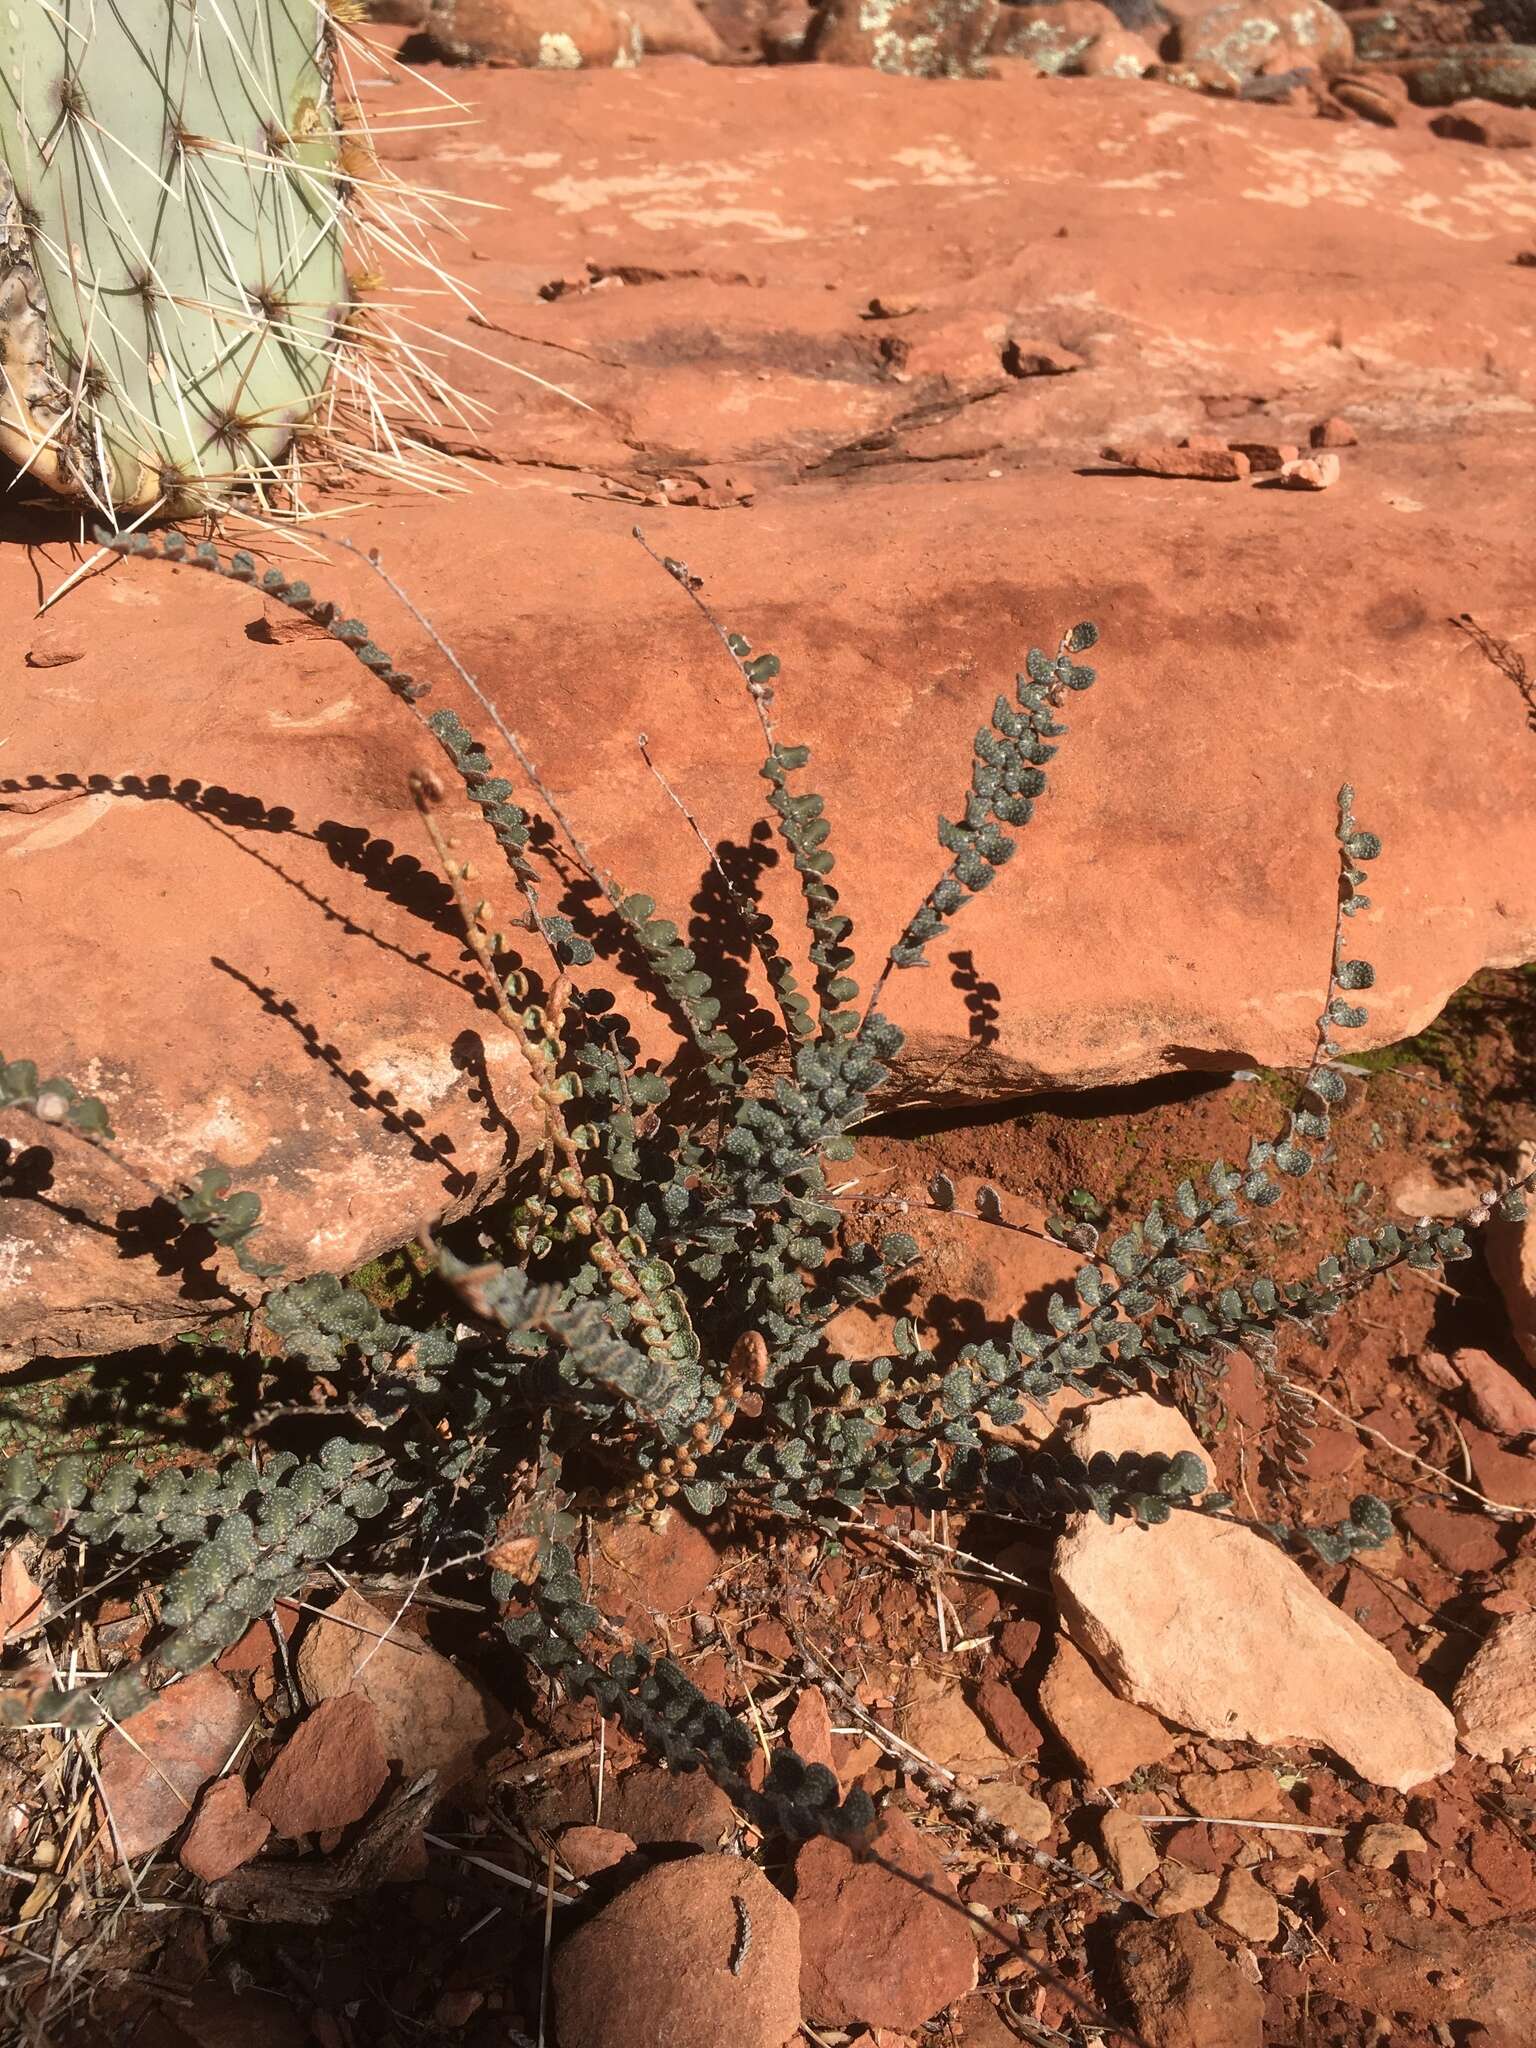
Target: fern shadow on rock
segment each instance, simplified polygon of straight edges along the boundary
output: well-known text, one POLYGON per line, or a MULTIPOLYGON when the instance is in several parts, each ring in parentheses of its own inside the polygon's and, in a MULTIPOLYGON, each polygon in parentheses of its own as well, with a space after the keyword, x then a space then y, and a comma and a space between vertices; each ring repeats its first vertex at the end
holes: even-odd
POLYGON ((159 1195, 146 1204, 119 1210, 114 1222, 119 1254, 123 1260, 151 1259, 161 1276, 176 1279, 181 1297, 193 1304, 220 1301, 229 1304, 236 1299, 214 1269, 219 1247, 207 1228, 187 1222, 170 1199, 159 1195))
POLYGON ((950 953, 951 983, 962 995, 968 1018, 968 1035, 977 1046, 984 1049, 996 1044, 1000 1036, 1001 992, 997 984, 982 977, 977 969, 973 954, 968 948, 950 953))
POLYGON ((62 771, 55 774, 0 778, 0 809, 8 808, 5 799, 114 795, 147 803, 170 802, 222 835, 349 936, 364 939, 425 972, 483 994, 477 977, 452 975, 390 939, 370 930, 269 856, 244 843, 243 834, 294 838, 322 845, 334 866, 438 934, 461 941, 462 931, 447 884, 412 855, 398 852, 393 843, 358 825, 324 818, 312 830, 300 824, 291 807, 192 777, 175 778, 168 772, 110 774, 100 771, 62 771))
POLYGON ((160 1196, 145 1204, 121 1208, 110 1222, 78 1205, 51 1198, 58 1158, 50 1146, 39 1144, 20 1147, 0 1139, 0 1199, 35 1205, 69 1226, 114 1242, 120 1260, 153 1259, 160 1275, 176 1278, 187 1302, 232 1304, 235 1298, 213 1269, 219 1246, 204 1227, 187 1223, 170 1200, 160 1196))
POLYGON ((376 1117, 387 1134, 405 1139, 414 1160, 442 1168, 444 1193, 455 1202, 472 1193, 476 1177, 449 1163, 454 1141, 445 1133, 429 1133, 427 1118, 418 1110, 402 1103, 393 1090, 377 1084, 363 1069, 347 1066, 341 1048, 325 1040, 318 1026, 302 1017, 294 1000, 280 997, 273 988, 261 985, 237 967, 215 955, 209 964, 244 987, 268 1015, 288 1026, 302 1042, 309 1057, 323 1065, 347 1094, 352 1105, 376 1117))
POLYGON ((778 1019, 755 998, 748 981, 753 947, 743 925, 742 905, 754 914, 762 914, 761 883, 763 875, 780 864, 767 822, 758 819, 744 842, 720 841, 715 849, 720 868, 707 865, 690 902, 688 941, 712 983, 744 1057, 753 1058, 778 1049, 783 1032, 778 1019))

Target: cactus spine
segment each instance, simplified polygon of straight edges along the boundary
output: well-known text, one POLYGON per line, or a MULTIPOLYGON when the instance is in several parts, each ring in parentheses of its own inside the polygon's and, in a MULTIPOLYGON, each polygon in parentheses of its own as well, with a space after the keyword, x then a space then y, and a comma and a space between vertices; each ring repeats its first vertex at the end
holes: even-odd
POLYGON ((303 452, 369 415, 348 390, 377 358, 378 334, 365 335, 347 265, 367 270, 366 206, 378 192, 398 193, 353 125, 344 21, 355 9, 313 0, 20 0, 0 16, 0 448, 30 480, 112 518, 208 512, 251 485, 276 509, 291 509, 303 452))

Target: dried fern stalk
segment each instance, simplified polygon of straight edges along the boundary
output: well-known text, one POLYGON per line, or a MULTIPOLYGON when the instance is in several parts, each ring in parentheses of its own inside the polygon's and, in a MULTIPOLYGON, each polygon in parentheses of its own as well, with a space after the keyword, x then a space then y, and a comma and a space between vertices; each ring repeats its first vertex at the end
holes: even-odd
POLYGON ((370 242, 421 255, 406 191, 378 167, 361 124, 350 73, 349 6, 309 0, 28 0, 0 14, 0 451, 46 490, 114 518, 208 512, 253 485, 270 501, 292 501, 303 451, 349 439, 399 459, 401 441, 383 419, 390 401, 415 410, 444 393, 422 390, 414 351, 390 341, 358 304, 359 281, 374 275, 370 242))

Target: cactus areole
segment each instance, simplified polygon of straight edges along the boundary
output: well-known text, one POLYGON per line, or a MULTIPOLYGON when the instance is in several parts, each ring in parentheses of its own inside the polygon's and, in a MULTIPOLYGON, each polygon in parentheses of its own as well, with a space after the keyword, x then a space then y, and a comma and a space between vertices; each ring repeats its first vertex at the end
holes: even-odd
POLYGON ((8 0, 0 11, 0 444, 26 481, 114 517, 209 510, 242 487, 274 480, 300 429, 322 409, 338 345, 346 345, 350 295, 342 250, 348 187, 333 79, 335 35, 325 0, 8 0))

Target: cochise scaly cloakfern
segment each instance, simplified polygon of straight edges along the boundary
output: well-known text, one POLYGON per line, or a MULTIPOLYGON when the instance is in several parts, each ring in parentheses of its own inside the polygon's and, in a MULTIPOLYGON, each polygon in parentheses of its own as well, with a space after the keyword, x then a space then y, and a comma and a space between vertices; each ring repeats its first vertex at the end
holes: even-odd
MULTIPOLYGON (((1234 1515, 1194 1455, 1075 1458, 1033 1448, 1006 1427, 1065 1387, 1085 1392, 1216 1373, 1238 1346, 1266 1361, 1285 1327, 1313 1328, 1397 1266, 1433 1270, 1465 1254, 1464 1230, 1428 1221, 1352 1234, 1308 1276, 1222 1280, 1221 1250, 1323 1155, 1344 1082, 1335 1033, 1360 1026, 1372 970, 1344 946, 1375 841, 1340 793, 1337 933, 1315 1056, 1284 1130, 1237 1165, 1217 1162, 1107 1242, 1080 1222, 1059 1227, 1082 1261, 1041 1318, 937 1358, 916 1313, 896 1321, 889 1356, 852 1364, 827 1344, 826 1326, 845 1304, 877 1301, 917 1257, 910 1237, 852 1241, 827 1169, 847 1159, 903 1041, 880 999, 1006 867, 1045 793, 1067 699, 1090 688, 1093 627, 1075 626, 1050 655, 1036 650, 974 738, 967 788, 954 819, 940 819, 935 877, 859 1002, 852 924, 839 900, 824 800, 808 786, 809 749, 779 736, 773 707, 778 661, 716 625, 759 727, 769 810, 801 891, 811 971, 807 988, 756 906, 735 899, 781 1016, 784 1067, 769 1084, 754 1077, 694 951, 648 896, 628 891, 592 857, 514 733, 460 668, 507 754, 505 774, 455 712, 422 710, 423 685, 302 583, 170 535, 160 553, 250 585, 326 626, 426 727, 502 849, 523 905, 515 959, 454 848, 440 780, 418 775, 414 789, 502 1023, 521 1048, 544 1139, 478 1259, 433 1247, 441 1311, 396 1323, 346 1281, 322 1274, 272 1294, 265 1316, 287 1353, 321 1372, 351 1424, 307 1464, 250 1451, 217 1472, 142 1480, 120 1470, 90 1488, 74 1467, 0 1464, 0 1521, 175 1561, 155 1656, 98 1686, 18 1695, 16 1713, 86 1719, 140 1700, 155 1671, 191 1669, 330 1554, 362 1556, 405 1538, 439 1556, 488 1557, 508 1636, 534 1663, 629 1726, 674 1768, 706 1767, 763 1826, 793 1833, 857 1833, 871 1818, 862 1794, 841 1801, 831 1774, 783 1754, 760 1792, 748 1780, 751 1738, 669 1660, 626 1638, 586 1598, 572 1545, 583 1512, 734 1511, 833 1528, 870 1499, 1046 1520, 1081 1511, 1158 1523, 1174 1512, 1234 1515), (525 799, 544 809, 693 1043, 676 1082, 628 1055, 606 994, 575 982, 593 947, 544 903, 525 799)), ((1385 1539, 1391 1518, 1365 1495, 1334 1527, 1268 1531, 1336 1561, 1385 1539)), ((662 565, 715 626, 685 565, 662 565)), ((126 555, 156 553, 148 541, 103 535, 126 555)))

